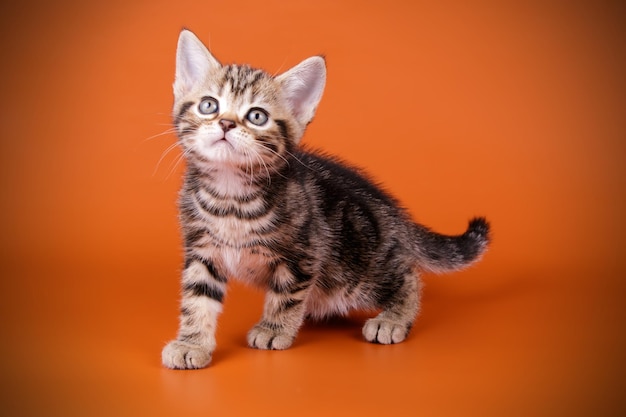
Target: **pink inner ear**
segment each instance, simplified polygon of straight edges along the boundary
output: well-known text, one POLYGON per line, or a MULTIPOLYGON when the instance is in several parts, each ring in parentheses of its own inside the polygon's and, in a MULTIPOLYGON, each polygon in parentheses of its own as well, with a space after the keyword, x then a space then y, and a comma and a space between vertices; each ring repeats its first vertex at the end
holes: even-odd
POLYGON ((291 106, 294 113, 297 117, 303 116, 303 115, 308 107, 308 99, 312 90, 310 86, 303 85, 299 88, 292 91, 292 94, 288 98, 291 106))
POLYGON ((325 68, 323 59, 318 57, 307 59, 295 67, 280 76, 283 80, 284 91, 289 102, 296 117, 301 124, 308 124, 312 119, 322 94, 325 83, 325 68))
POLYGON ((203 81, 207 74, 208 70, 208 62, 202 51, 197 48, 191 47, 184 47, 179 52, 180 55, 177 64, 176 81, 179 82, 184 91, 189 91, 195 86, 203 81))
POLYGON ((192 89, 198 84, 203 83, 209 72, 212 69, 220 66, 219 62, 212 56, 208 50, 197 37, 190 32, 185 31, 180 35, 177 52, 176 67, 175 89, 180 93, 187 92, 192 89))
POLYGON ((203 67, 201 62, 198 62, 198 57, 194 57, 191 60, 189 56, 185 61, 181 73, 184 83, 186 87, 190 88, 199 83, 206 77, 207 70, 206 66, 203 67))

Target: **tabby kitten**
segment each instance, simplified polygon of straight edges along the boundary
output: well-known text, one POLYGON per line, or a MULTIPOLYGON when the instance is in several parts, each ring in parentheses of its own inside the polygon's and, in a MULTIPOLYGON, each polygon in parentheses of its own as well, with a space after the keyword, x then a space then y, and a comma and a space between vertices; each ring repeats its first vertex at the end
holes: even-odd
POLYGON ((291 346, 305 318, 321 318, 358 309, 378 310, 379 314, 365 323, 362 332, 367 341, 382 344, 401 343, 407 336, 419 311, 420 270, 442 272, 460 269, 479 259, 489 242, 489 226, 484 218, 472 219, 466 232, 458 236, 443 236, 413 222, 395 200, 354 169, 333 158, 302 150, 298 145, 308 123, 312 120, 325 85, 325 60, 320 57, 311 57, 277 77, 244 65, 221 65, 196 36, 184 29, 178 40, 174 89, 174 124, 188 165, 180 197, 180 215, 185 248, 179 335, 162 350, 162 361, 166 367, 178 369, 200 368, 207 365, 216 346, 215 331, 228 280, 236 278, 267 290, 262 319, 248 333, 247 340, 250 347, 261 349, 285 349, 291 346))

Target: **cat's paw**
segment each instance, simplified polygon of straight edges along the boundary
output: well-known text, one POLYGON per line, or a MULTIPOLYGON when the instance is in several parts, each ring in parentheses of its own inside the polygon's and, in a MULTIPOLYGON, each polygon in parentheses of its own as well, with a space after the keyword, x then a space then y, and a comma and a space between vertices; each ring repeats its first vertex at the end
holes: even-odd
POLYGON ((268 350, 283 350, 288 348, 293 344, 294 336, 275 330, 270 329, 261 325, 257 325, 249 331, 247 337, 248 345, 253 348, 268 350))
POLYGON ((172 341, 165 346, 162 352, 162 362, 164 366, 173 369, 197 369, 205 367, 210 363, 212 352, 207 348, 199 345, 178 341, 172 341))
POLYGON ((362 330, 363 335, 367 341, 373 343, 388 344, 399 343, 405 340, 409 332, 410 326, 402 323, 396 322, 381 318, 374 318, 367 320, 362 330))

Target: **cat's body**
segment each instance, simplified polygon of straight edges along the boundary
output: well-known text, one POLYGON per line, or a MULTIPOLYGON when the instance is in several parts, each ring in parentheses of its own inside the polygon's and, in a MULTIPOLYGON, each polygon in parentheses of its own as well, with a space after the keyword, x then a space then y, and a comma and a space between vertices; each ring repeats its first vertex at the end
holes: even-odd
POLYGON ((332 158, 299 149, 298 143, 320 100, 325 81, 325 66, 322 58, 312 57, 278 77, 244 66, 220 65, 192 33, 184 30, 179 40, 174 112, 175 123, 188 165, 180 200, 181 221, 185 243, 185 268, 182 281, 181 321, 178 337, 163 349, 163 364, 170 368, 188 369, 206 366, 215 347, 215 327, 228 280, 234 277, 267 290, 263 318, 248 334, 249 346, 262 349, 284 349, 289 347, 306 317, 318 318, 346 313, 352 309, 380 310, 380 314, 364 323, 363 334, 368 341, 386 344, 400 342, 405 339, 419 310, 419 270, 441 272, 459 269, 477 260, 487 247, 489 230, 485 219, 473 219, 465 233, 456 237, 439 235, 413 222, 396 201, 356 170, 332 158))

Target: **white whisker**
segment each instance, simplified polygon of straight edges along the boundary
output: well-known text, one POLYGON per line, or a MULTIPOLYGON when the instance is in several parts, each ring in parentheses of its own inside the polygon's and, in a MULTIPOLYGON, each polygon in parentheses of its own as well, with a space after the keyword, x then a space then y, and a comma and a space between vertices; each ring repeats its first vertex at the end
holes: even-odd
POLYGON ((283 61, 276 71, 272 74, 272 77, 276 77, 281 71, 285 64, 287 60, 287 58, 286 56, 283 60, 283 61))
POLYGON ((152 176, 156 175, 156 171, 157 172, 160 165, 164 159, 170 152, 178 147, 178 143, 176 142, 167 147, 166 149, 161 155, 153 171, 152 176))
POLYGON ((284 151, 288 154, 296 161, 299 163, 304 167, 312 171, 314 171, 314 169, 300 160, 297 156, 292 153, 288 151, 284 151))
POLYGON ((185 152, 181 152, 181 154, 177 156, 175 160, 170 164, 170 168, 166 178, 167 181, 173 174, 176 170, 176 169, 179 165, 188 155, 188 151, 183 151, 185 152))
POLYGON ((143 141, 146 142, 162 136, 173 134, 177 133, 176 132, 176 128, 172 127, 160 133, 156 134, 144 139, 143 141))

